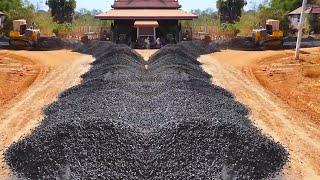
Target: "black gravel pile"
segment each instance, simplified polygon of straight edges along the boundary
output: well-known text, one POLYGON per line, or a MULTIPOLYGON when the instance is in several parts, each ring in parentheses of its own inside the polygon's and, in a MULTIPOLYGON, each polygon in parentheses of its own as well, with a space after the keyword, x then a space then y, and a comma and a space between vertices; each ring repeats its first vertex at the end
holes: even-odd
POLYGON ((191 60, 193 60, 197 58, 197 57, 201 55, 219 51, 219 47, 217 43, 213 43, 207 44, 206 42, 198 40, 194 41, 192 41, 182 42, 178 44, 174 45, 174 44, 167 45, 160 50, 162 51, 158 51, 149 59, 157 59, 158 57, 162 57, 163 55, 171 53, 173 54, 177 53, 181 55, 182 54, 191 60))
POLYGON ((6 160, 14 172, 23 179, 25 178, 34 179, 51 179, 55 177, 66 179, 98 179, 102 177, 108 177, 108 179, 141 179, 142 176, 140 172, 144 170, 144 165, 141 159, 141 143, 144 137, 141 133, 123 120, 123 118, 130 119, 129 115, 124 108, 135 108, 128 106, 126 102, 135 101, 135 96, 127 92, 127 84, 139 80, 132 77, 141 77, 145 70, 141 59, 133 52, 128 48, 126 49, 122 46, 104 42, 92 42, 77 50, 86 50, 98 57, 104 57, 104 59, 98 58, 89 72, 85 74, 82 84, 74 87, 61 94, 59 100, 48 106, 45 110, 45 118, 38 128, 35 129, 33 134, 14 144, 8 150, 6 156, 6 160), (110 47, 113 51, 108 51, 110 47))
POLYGON ((35 48, 32 49, 35 50, 45 50, 43 51, 50 50, 67 49, 77 49, 81 47, 82 45, 82 43, 81 42, 77 40, 67 39, 63 39, 56 37, 41 37, 38 41, 38 42, 35 48))
POLYGON ((215 41, 215 45, 216 43, 220 48, 227 49, 241 50, 252 51, 258 51, 262 49, 258 46, 256 44, 252 38, 250 37, 237 37, 227 40, 219 40, 215 41))
MULTIPOLYGON (((320 46, 320 39, 318 39, 312 36, 306 36, 301 39, 301 47, 305 48, 318 47, 320 46)), ((296 47, 296 45, 297 37, 293 36, 288 36, 283 38, 283 46, 288 49, 291 49, 296 47)))
POLYGON ((91 42, 77 49, 82 52, 93 54, 96 58, 90 71, 84 75, 82 84, 74 87, 61 94, 58 101, 53 103, 45 109, 45 118, 38 128, 34 130, 33 134, 11 145, 5 155, 7 163, 19 177, 33 179, 135 179, 139 180, 148 179, 257 179, 271 178, 281 171, 288 158, 286 150, 279 144, 261 134, 259 130, 253 126, 247 116, 249 112, 245 106, 235 100, 232 94, 222 88, 212 85, 210 81, 210 76, 201 69, 196 57, 217 47, 203 44, 199 42, 182 43, 175 46, 166 46, 150 59, 146 70, 145 63, 140 56, 126 47, 105 42, 91 42))
MULTIPOLYGON (((165 48, 152 58, 148 67, 150 75, 157 81, 164 82, 166 87, 165 91, 158 95, 158 99, 161 100, 161 107, 171 107, 162 109, 162 115, 170 119, 153 131, 150 137, 153 151, 152 160, 149 167, 153 174, 149 177, 153 179, 231 179, 235 178, 244 179, 257 179, 270 178, 280 171, 287 159, 288 155, 283 147, 279 144, 266 137, 255 127, 251 123, 247 116, 249 112, 247 108, 235 100, 231 94, 224 90, 211 84, 209 75, 204 72, 199 66, 199 62, 194 59, 187 59, 188 53, 195 49, 192 43, 183 46, 184 51, 180 51, 179 48, 170 51, 165 48), (171 109, 166 112, 165 109, 171 109)), ((206 49, 202 50, 201 49, 192 55, 207 53, 206 49)))
MULTIPOLYGON (((284 37, 283 40, 285 42, 297 42, 297 37, 295 36, 286 36, 288 37, 284 37)), ((301 41, 304 42, 308 42, 317 41, 319 40, 311 36, 306 36, 302 38, 301 41)))
POLYGON ((55 49, 59 49, 64 47, 65 46, 63 40, 59 38, 53 37, 43 37, 38 40, 37 48, 40 49, 49 49, 47 50, 55 49))

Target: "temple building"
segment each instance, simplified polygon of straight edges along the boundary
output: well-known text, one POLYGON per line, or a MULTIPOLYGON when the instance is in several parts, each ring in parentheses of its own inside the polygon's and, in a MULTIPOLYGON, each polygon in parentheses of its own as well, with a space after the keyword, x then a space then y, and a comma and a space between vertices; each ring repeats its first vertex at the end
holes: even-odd
POLYGON ((160 40, 162 44, 175 43, 179 42, 182 40, 191 39, 191 37, 183 37, 183 34, 187 34, 187 36, 192 36, 190 31, 188 35, 188 30, 181 29, 180 20, 192 20, 198 17, 196 15, 180 10, 181 6, 177 0, 116 0, 112 6, 112 9, 104 13, 96 15, 95 18, 102 20, 111 20, 112 22, 111 29, 107 32, 110 32, 110 40, 117 43, 123 43, 140 48, 144 48, 145 44, 149 41, 151 45, 160 40))

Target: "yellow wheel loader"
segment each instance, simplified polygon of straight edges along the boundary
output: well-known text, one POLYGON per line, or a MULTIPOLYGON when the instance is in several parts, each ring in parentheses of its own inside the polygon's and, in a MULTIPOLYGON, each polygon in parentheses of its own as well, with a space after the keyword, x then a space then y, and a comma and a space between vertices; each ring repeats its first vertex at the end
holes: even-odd
POLYGON ((22 19, 20 20, 14 20, 13 23, 13 29, 9 34, 9 43, 12 48, 31 48, 36 47, 37 44, 40 37, 40 30, 36 29, 33 28, 35 27, 31 27, 27 28, 27 25, 26 20, 22 19))
POLYGON ((283 33, 284 32, 280 30, 280 22, 281 21, 277 20, 270 19, 266 21, 266 28, 254 29, 252 33, 253 40, 254 40, 257 45, 265 49, 269 49, 269 48, 273 49, 277 49, 282 47, 283 33))

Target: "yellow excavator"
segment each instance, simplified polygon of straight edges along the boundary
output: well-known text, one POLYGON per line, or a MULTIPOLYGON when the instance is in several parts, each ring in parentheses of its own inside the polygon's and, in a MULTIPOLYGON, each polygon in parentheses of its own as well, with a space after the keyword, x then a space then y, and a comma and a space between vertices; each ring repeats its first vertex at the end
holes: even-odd
POLYGON ((257 45, 263 48, 270 48, 274 49, 281 48, 282 46, 283 34, 284 36, 283 31, 280 30, 280 21, 278 20, 268 19, 266 22, 266 27, 264 28, 254 29, 252 33, 253 40, 255 41, 256 45, 257 45))
POLYGON ((9 43, 12 48, 31 48, 36 47, 37 44, 40 37, 40 30, 34 28, 36 27, 32 26, 28 28, 27 29, 27 24, 26 20, 22 19, 18 20, 14 20, 13 23, 13 29, 9 34, 9 43))

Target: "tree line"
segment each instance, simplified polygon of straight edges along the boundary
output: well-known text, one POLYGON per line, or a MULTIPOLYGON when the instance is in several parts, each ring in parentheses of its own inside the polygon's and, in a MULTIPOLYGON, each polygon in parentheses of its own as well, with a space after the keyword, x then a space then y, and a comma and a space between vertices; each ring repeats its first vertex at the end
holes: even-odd
POLYGON ((95 19, 94 16, 95 15, 102 12, 101 10, 94 10, 90 11, 85 9, 81 9, 76 12, 76 0, 46 0, 45 3, 49 8, 49 11, 45 11, 37 9, 34 4, 27 0, 0 0, 0 11, 6 13, 6 20, 4 24, 4 30, 7 34, 12 28, 12 21, 19 19, 26 19, 29 27, 32 24, 34 24, 40 29, 43 34, 48 35, 56 34, 57 35, 67 32, 75 31, 80 28, 86 26, 91 27, 90 30, 94 31, 98 31, 100 23, 99 20, 95 19))
MULTIPOLYGON (((243 35, 250 35, 253 28, 259 28, 260 26, 264 26, 267 19, 275 19, 280 20, 281 28, 286 33, 290 31, 288 16, 289 13, 302 5, 302 0, 266 0, 260 4, 253 10, 245 11, 244 8, 247 4, 247 0, 217 0, 216 4, 217 10, 209 9, 203 11, 197 10, 191 11, 198 15, 199 19, 195 20, 194 25, 198 26, 203 25, 216 26, 224 30, 232 30, 236 33, 240 32, 243 35)), ((320 16, 311 16, 309 15, 306 22, 305 29, 308 32, 316 32, 310 24, 320 21, 320 16)), ((320 5, 320 0, 308 0, 308 4, 320 5)))
MULTIPOLYGON (((204 26, 209 25, 228 30, 233 30, 237 33, 239 32, 245 35, 249 34, 253 28, 257 28, 265 23, 266 19, 277 19, 281 21, 281 29, 286 32, 289 30, 288 13, 301 6, 303 0, 267 0, 258 6, 256 9, 248 11, 244 11, 244 7, 248 4, 246 0, 217 0, 216 4, 217 12, 211 8, 203 11, 195 10, 191 11, 199 16, 199 19, 195 20, 192 25, 189 21, 183 21, 183 26, 204 26)), ((26 19, 29 24, 36 23, 43 33, 48 34, 55 32, 57 35, 60 32, 71 31, 82 26, 86 26, 99 27, 100 21, 95 19, 92 17, 102 11, 96 10, 90 11, 83 9, 75 12, 76 4, 76 0, 46 0, 45 4, 49 7, 49 11, 39 11, 27 0, 0 0, 0 11, 1 11, 7 14, 7 20, 4 26, 5 31, 8 31, 12 29, 12 20, 19 19, 26 19)), ((320 20, 317 16, 315 20, 314 17, 306 21, 308 30, 312 31, 310 24, 320 20)), ((308 0, 308 4, 316 4, 320 5, 320 0, 308 0)))

